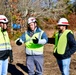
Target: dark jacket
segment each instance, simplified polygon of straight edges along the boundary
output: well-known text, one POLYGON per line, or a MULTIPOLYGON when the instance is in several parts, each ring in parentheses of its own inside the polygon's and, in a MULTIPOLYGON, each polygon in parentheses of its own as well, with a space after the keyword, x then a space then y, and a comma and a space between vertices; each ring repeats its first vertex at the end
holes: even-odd
MULTIPOLYGON (((58 59, 65 59, 71 57, 72 54, 76 51, 76 41, 75 41, 74 35, 72 33, 69 32, 67 35, 67 46, 66 47, 65 53, 63 55, 61 55, 56 52, 56 53, 53 53, 55 57, 58 59)), ((47 42, 52 43, 54 44, 55 41, 55 38, 50 39, 50 38, 48 40, 51 40, 47 42), (52 41, 52 42, 51 42, 52 41)))
POLYGON ((4 60, 8 58, 9 56, 12 61, 13 59, 13 57, 12 50, 3 50, 5 51, 0 51, 0 60, 4 60))

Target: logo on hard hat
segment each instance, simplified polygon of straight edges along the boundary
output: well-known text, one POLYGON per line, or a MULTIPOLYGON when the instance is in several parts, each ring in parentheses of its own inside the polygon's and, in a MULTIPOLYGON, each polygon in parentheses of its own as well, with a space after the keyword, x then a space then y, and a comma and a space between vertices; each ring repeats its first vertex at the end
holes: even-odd
POLYGON ((62 22, 62 24, 68 24, 68 22, 62 22))
POLYGON ((34 19, 31 19, 32 22, 34 19))

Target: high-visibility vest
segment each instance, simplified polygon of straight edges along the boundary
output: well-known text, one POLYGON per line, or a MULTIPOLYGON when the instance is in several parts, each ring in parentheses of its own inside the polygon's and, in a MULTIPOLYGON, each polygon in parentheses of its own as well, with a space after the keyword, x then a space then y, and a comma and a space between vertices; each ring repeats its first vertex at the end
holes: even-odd
POLYGON ((42 31, 40 32, 35 33, 31 38, 27 33, 26 31, 25 35, 26 39, 25 45, 28 50, 36 51, 39 52, 43 52, 43 45, 39 44, 34 44, 32 40, 33 38, 34 40, 36 36, 38 39, 41 39, 41 37, 44 31, 42 31))
POLYGON ((7 31, 2 32, 0 28, 0 51, 7 50, 11 50, 10 40, 9 39, 7 31))
POLYGON ((64 31, 59 38, 58 40, 58 36, 59 34, 58 31, 55 35, 55 42, 54 53, 57 51, 58 54, 64 54, 66 49, 67 41, 67 35, 70 31, 72 34, 72 31, 67 29, 67 30, 64 31))

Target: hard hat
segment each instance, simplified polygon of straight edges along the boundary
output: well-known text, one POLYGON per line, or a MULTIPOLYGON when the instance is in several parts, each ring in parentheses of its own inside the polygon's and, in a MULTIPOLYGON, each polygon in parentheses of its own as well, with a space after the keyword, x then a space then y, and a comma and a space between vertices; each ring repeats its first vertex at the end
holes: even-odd
POLYGON ((66 18, 62 18, 58 21, 57 25, 69 25, 68 20, 66 18))
POLYGON ((7 20, 6 16, 2 15, 0 15, 0 22, 4 23, 8 23, 8 18, 7 20))
POLYGON ((30 17, 29 19, 28 17, 28 24, 33 23, 31 22, 36 22, 36 19, 34 17, 30 17))

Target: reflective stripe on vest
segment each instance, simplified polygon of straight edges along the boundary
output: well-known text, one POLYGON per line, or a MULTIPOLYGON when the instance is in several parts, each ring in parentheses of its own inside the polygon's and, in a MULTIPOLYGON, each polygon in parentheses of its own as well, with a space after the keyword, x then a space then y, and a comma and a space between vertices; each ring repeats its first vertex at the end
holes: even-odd
POLYGON ((60 54, 64 54, 66 49, 67 41, 67 35, 70 31, 72 34, 72 31, 70 30, 65 30, 60 37, 58 41, 58 33, 56 33, 55 38, 55 44, 54 53, 55 53, 57 49, 57 53, 60 54))
POLYGON ((32 40, 33 38, 34 40, 36 36, 38 39, 41 39, 41 37, 44 31, 40 31, 42 32, 35 33, 31 38, 27 33, 28 32, 25 33, 26 41, 25 45, 28 50, 30 50, 34 51, 43 52, 43 45, 39 44, 34 44, 32 40))
POLYGON ((8 34, 5 30, 5 32, 1 33, 3 32, 0 32, 0 51, 5 50, 9 50, 7 49, 11 50, 10 40, 9 39, 8 34))

